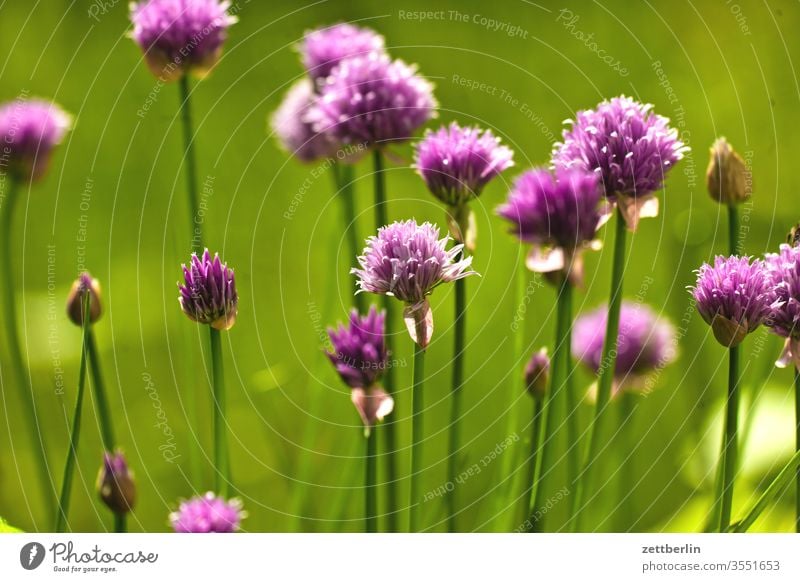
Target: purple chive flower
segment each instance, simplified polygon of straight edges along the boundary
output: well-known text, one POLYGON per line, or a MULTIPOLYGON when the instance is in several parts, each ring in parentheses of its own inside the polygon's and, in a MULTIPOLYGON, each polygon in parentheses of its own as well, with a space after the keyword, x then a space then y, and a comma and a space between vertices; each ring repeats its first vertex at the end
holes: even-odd
POLYGON ((196 496, 191 499, 181 503, 178 510, 170 514, 170 521, 175 533, 232 533, 238 530, 242 519, 246 518, 246 512, 242 511, 241 501, 237 499, 226 500, 217 496, 211 491, 202 496, 196 496))
POLYGON ((344 23, 339 23, 331 26, 320 28, 306 32, 299 48, 303 64, 311 78, 315 81, 321 80, 329 76, 334 67, 345 58, 373 53, 382 53, 384 49, 384 38, 373 30, 344 23))
POLYGON ((350 272, 358 277, 359 293, 364 291, 393 296, 406 303, 405 317, 407 326, 412 339, 424 347, 428 345, 433 328, 432 315, 427 297, 437 285, 475 274, 470 268, 472 256, 456 261, 464 245, 457 245, 446 251, 449 237, 439 239, 439 229, 428 222, 418 225, 414 219, 390 224, 379 229, 377 236, 370 237, 362 255, 358 257, 359 268, 353 268, 350 272))
POLYGON ((105 452, 102 466, 97 478, 97 490, 100 498, 114 513, 121 514, 127 513, 133 509, 136 499, 136 489, 133 474, 129 469, 124 455, 119 451, 113 453, 105 452))
POLYGON ((800 247, 782 244, 777 254, 767 254, 764 261, 769 282, 773 292, 776 303, 765 323, 776 334, 786 339, 785 347, 781 357, 776 364, 780 367, 784 367, 792 363, 800 370, 800 247))
POLYGON ((393 61, 385 54, 374 52, 364 56, 357 56, 342 60, 333 70, 322 85, 319 98, 309 112, 308 118, 316 131, 328 133, 336 143, 351 144, 362 144, 373 147, 384 147, 391 142, 409 139, 417 129, 433 116, 436 103, 432 93, 432 85, 416 73, 416 68, 398 60, 393 61))
POLYGON ((456 121, 435 131, 428 130, 423 138, 416 146, 415 167, 433 195, 446 204, 452 207, 457 207, 480 195, 483 189, 490 180, 513 165, 513 150, 500 144, 500 140, 489 130, 483 130, 477 127, 460 127, 456 121))
POLYGON ((209 72, 219 59, 229 26, 238 20, 228 13, 230 1, 208 0, 143 0, 131 3, 130 16, 133 26, 132 36, 143 52, 148 66, 154 75, 165 81, 173 81, 190 72, 201 77, 209 72))
POLYGON ((333 348, 327 355, 342 379, 352 389, 351 398, 366 428, 372 427, 392 411, 394 403, 390 395, 377 384, 388 364, 384 338, 384 327, 385 313, 377 311, 373 305, 366 316, 361 317, 354 308, 351 312, 348 325, 339 324, 337 329, 329 328, 328 332, 333 348))
POLYGON ((639 218, 657 216, 658 202, 653 193, 661 188, 666 174, 683 156, 688 149, 679 139, 677 131, 669 126, 669 120, 652 112, 652 105, 640 103, 629 97, 621 96, 599 104, 596 109, 578 112, 576 120, 563 133, 563 141, 554 145, 553 162, 556 167, 579 168, 599 173, 608 198, 617 204, 629 228, 635 231, 639 218))
POLYGON ((716 256, 713 267, 705 262, 697 271, 697 281, 695 287, 691 289, 698 311, 706 323, 710 324, 715 337, 724 347, 733 347, 741 343, 746 336, 764 322, 774 308, 779 306, 780 302, 776 301, 769 276, 761 260, 751 261, 750 257, 731 256, 727 258, 716 256))
POLYGON ((550 371, 550 360, 546 348, 543 348, 534 353, 526 366, 524 374, 526 389, 531 396, 536 399, 543 399, 546 394, 548 386, 550 371))
POLYGON ((576 284, 580 284, 582 277, 582 253, 585 248, 600 248, 595 233, 608 214, 600 203, 601 195, 597 175, 583 170, 558 169, 555 174, 541 168, 527 171, 517 178, 506 202, 497 209, 498 215, 513 223, 511 233, 532 247, 526 261, 528 268, 535 272, 552 273, 564 273, 576 284))
POLYGON ((326 135, 315 132, 311 124, 306 120, 306 116, 316 97, 310 80, 303 78, 295 83, 288 91, 280 105, 271 118, 271 127, 285 150, 303 162, 310 162, 323 158, 328 157, 334 153, 335 146, 326 135))
POLYGON ((56 145, 60 144, 64 136, 71 126, 71 117, 53 103, 41 100, 29 100, 19 99, 0 106, 0 171, 6 171, 14 178, 20 180, 37 180, 43 176, 49 164, 52 152, 56 145))
POLYGON ((334 351, 326 353, 343 381, 351 388, 369 388, 376 384, 382 375, 387 365, 387 353, 384 342, 384 326, 385 314, 372 306, 366 316, 360 316, 357 310, 353 309, 350 314, 348 325, 339 324, 337 328, 329 328, 328 333, 334 351))
POLYGON ((415 167, 432 194, 448 206, 447 216, 450 233, 458 242, 465 243, 469 250, 474 250, 476 233, 474 215, 466 206, 471 199, 479 196, 488 182, 513 164, 513 151, 500 143, 490 130, 483 130, 477 127, 460 127, 455 121, 448 126, 435 131, 428 130, 423 139, 416 146, 415 167))
POLYGON ((87 272, 83 272, 75 281, 72 286, 67 300, 66 309, 69 319, 77 326, 82 327, 84 322, 83 310, 86 293, 89 293, 89 324, 93 324, 100 319, 102 312, 101 289, 99 281, 95 279, 87 272))
MULTIPOLYGON (((622 388, 633 389, 640 389, 649 374, 662 368, 673 361, 677 355, 675 347, 676 340, 674 327, 668 322, 658 318, 654 311, 646 305, 624 301, 621 307, 619 332, 616 345, 617 355, 614 376, 615 393, 622 388)), ((578 318, 575 322, 572 337, 572 352, 575 359, 582 363, 595 373, 600 369, 608 315, 607 305, 578 318)))
POLYGON ((179 302, 184 313, 191 319, 196 322, 210 325, 219 330, 229 330, 235 323, 238 307, 238 297, 235 284, 234 273, 226 264, 221 262, 217 254, 212 258, 207 248, 202 257, 192 254, 190 266, 182 265, 184 276, 184 284, 178 284, 180 293, 179 302))

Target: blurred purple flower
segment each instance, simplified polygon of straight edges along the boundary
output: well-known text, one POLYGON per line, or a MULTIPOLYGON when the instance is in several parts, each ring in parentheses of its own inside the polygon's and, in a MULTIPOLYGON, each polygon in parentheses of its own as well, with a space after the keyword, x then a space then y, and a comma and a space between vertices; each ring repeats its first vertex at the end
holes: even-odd
POLYGON ((238 298, 233 270, 221 262, 217 254, 212 258, 207 248, 202 257, 192 254, 190 266, 182 265, 184 276, 184 284, 178 284, 180 293, 179 302, 184 313, 195 322, 209 325, 219 330, 229 330, 235 323, 238 307, 238 298))
POLYGON ((180 533, 232 533, 238 530, 242 519, 246 518, 246 513, 242 509, 241 501, 237 499, 226 500, 217 496, 211 491, 202 496, 196 496, 189 500, 183 501, 177 511, 170 514, 170 521, 175 532, 180 533))
MULTIPOLYGON (((614 376, 615 393, 623 388, 631 390, 640 389, 648 375, 674 361, 676 355, 674 327, 667 321, 659 318, 651 308, 643 304, 624 301, 621 307, 619 330, 616 345, 617 355, 614 376)), ((581 316, 575 322, 572 337, 572 352, 574 357, 595 373, 600 370, 608 315, 608 306, 602 306, 596 310, 581 316)))
POLYGON ((308 118, 316 131, 328 133, 336 143, 357 144, 380 148, 386 146, 391 142, 409 139, 417 129, 435 114, 436 103, 432 93, 432 85, 416 73, 416 67, 410 66, 399 60, 392 61, 387 55, 380 53, 372 53, 342 60, 326 79, 320 90, 319 98, 309 112, 308 118))
POLYGON ((599 248, 599 243, 596 239, 596 232, 609 213, 600 205, 601 194, 596 174, 582 170, 557 170, 555 174, 541 168, 527 171, 517 178, 506 202, 497 209, 498 215, 513 223, 511 233, 516 235, 521 241, 533 245, 526 262, 529 269, 535 272, 567 274, 575 284, 581 284, 583 271, 582 251, 587 248, 599 248))
POLYGON ((784 350, 780 358, 776 364, 780 367, 784 367, 792 363, 800 370, 800 247, 781 244, 778 254, 767 254, 764 261, 767 274, 776 303, 765 323, 776 334, 786 339, 784 350))
POLYGON ((452 123, 435 131, 428 130, 422 140, 416 145, 415 168, 423 179, 431 193, 444 203, 452 207, 457 207, 480 195, 486 184, 493 178, 509 167, 513 166, 513 150, 500 144, 500 140, 489 130, 483 130, 477 127, 460 127, 456 121, 452 123))
POLYGON ((353 309, 350 314, 348 325, 338 324, 337 329, 329 328, 328 333, 334 350, 326 354, 344 382, 351 388, 369 388, 375 385, 382 375, 387 365, 387 354, 384 342, 384 312, 379 312, 372 305, 366 316, 360 316, 357 310, 353 309))
POLYGON ((600 103, 595 110, 579 111, 572 127, 563 131, 563 141, 554 145, 553 162, 556 167, 585 169, 599 173, 608 198, 617 204, 630 229, 635 231, 640 217, 652 217, 658 215, 658 202, 653 193, 661 188, 665 175, 683 156, 688 149, 678 137, 677 131, 669 126, 669 120, 652 112, 652 105, 640 103, 629 97, 622 96, 600 103))
POLYGON ((547 393, 550 371, 550 360, 546 348, 543 348, 538 351, 533 353, 531 358, 526 366, 524 374, 526 387, 529 394, 536 399, 542 399, 547 393))
POLYGON ((53 149, 62 141, 64 136, 71 126, 71 117, 52 102, 34 99, 19 99, 0 105, 0 142, 4 154, 0 158, 0 171, 5 170, 14 178, 20 180, 39 180, 47 170, 53 149))
POLYGON ((716 339, 725 347, 734 347, 766 320, 774 308, 779 306, 780 302, 776 300, 769 277, 762 261, 743 257, 732 256, 728 257, 716 256, 713 267, 705 262, 697 271, 697 283, 691 290, 698 311, 706 323, 711 326, 716 339))
POLYGON ((320 28, 306 32, 303 40, 299 47, 302 61, 310 77, 315 81, 324 80, 338 63, 346 58, 365 55, 373 52, 380 53, 384 52, 384 37, 369 28, 360 27, 346 23, 339 23, 331 26, 320 28))
POLYGON ((143 0, 130 4, 130 17, 133 24, 132 36, 143 52, 149 68, 154 75, 165 81, 174 81, 188 73, 203 77, 210 71, 219 59, 229 26, 238 20, 228 13, 230 1, 208 0, 143 0))
POLYGON ((336 148, 327 135, 315 132, 311 124, 306 120, 306 116, 316 97, 310 79, 303 78, 291 86, 278 108, 271 117, 271 128, 277 136, 283 148, 302 162, 311 162, 332 155, 336 148))
POLYGON ((97 481, 97 488, 100 499, 115 513, 124 514, 133 509, 136 499, 136 489, 133 474, 129 469, 123 452, 118 451, 114 453, 104 452, 103 465, 99 473, 97 481))
POLYGON ((439 229, 427 222, 419 225, 413 220, 393 223, 380 228, 377 235, 370 237, 362 255, 358 257, 359 268, 353 268, 350 272, 358 277, 359 293, 364 291, 393 296, 406 303, 405 316, 406 324, 412 339, 424 347, 428 345, 433 327, 432 315, 427 297, 437 285, 475 274, 470 268, 472 257, 457 261, 463 245, 457 245, 446 251, 449 236, 439 240, 439 229))

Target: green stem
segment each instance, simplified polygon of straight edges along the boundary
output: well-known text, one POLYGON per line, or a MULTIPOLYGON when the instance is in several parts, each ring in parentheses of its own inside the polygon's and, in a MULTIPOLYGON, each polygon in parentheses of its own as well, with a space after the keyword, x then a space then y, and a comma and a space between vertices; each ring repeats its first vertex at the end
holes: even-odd
POLYGON ((573 360, 571 351, 572 341, 572 333, 573 311, 572 300, 566 305, 567 313, 567 320, 570 324, 567 329, 565 341, 564 366, 565 379, 564 384, 566 408, 566 424, 568 439, 567 460, 568 482, 572 488, 576 482, 580 467, 580 431, 578 410, 579 406, 579 400, 574 383, 574 377, 573 360))
MULTIPOLYGON (((537 456, 534 482, 533 503, 531 510, 535 512, 544 505, 547 490, 546 483, 546 475, 552 472, 552 457, 556 442, 556 433, 559 426, 557 411, 563 388, 563 377, 566 367, 564 360, 565 356, 569 351, 569 347, 566 343, 571 323, 568 316, 571 312, 572 286, 567 277, 564 277, 557 299, 557 312, 553 356, 551 362, 551 373, 549 389, 545 395, 543 412, 544 418, 543 425, 539 437, 539 452, 537 456)), ((533 524, 537 531, 543 531, 544 524, 542 519, 533 524)))
POLYGON ((83 397, 84 398, 88 352, 89 320, 89 294, 87 293, 83 302, 83 320, 81 346, 81 355, 79 371, 78 388, 70 436, 69 446, 66 459, 58 508, 55 523, 55 532, 60 533, 66 531, 67 519, 69 508, 72 484, 80 435, 83 397))
POLYGON ((738 450, 737 441, 739 401, 739 346, 729 348, 729 376, 724 435, 724 453, 721 462, 723 466, 723 477, 717 495, 720 506, 720 513, 719 532, 726 532, 730 523, 735 479, 738 462, 738 450))
POLYGON ((375 533, 378 531, 377 526, 377 448, 376 427, 372 427, 365 437, 366 445, 365 470, 365 531, 369 533, 375 533))
MULTIPOLYGON (((356 257, 361 253, 361 246, 362 242, 359 237, 356 216, 356 211, 353 187, 353 165, 334 163, 333 168, 333 173, 338 195, 341 200, 343 215, 343 227, 345 227, 348 245, 347 254, 347 267, 355 265, 356 257)), ((354 304, 360 314, 366 311, 366 301, 364 293, 354 294, 354 304)))
MULTIPOLYGON (((93 328, 90 324, 86 332, 87 338, 88 361, 92 378, 92 385, 100 423, 100 430, 104 448, 108 452, 113 454, 116 449, 116 443, 112 415, 109 407, 108 400, 100 364, 99 355, 96 344, 93 328)), ((114 512, 114 531, 123 534, 126 530, 126 515, 114 512)))
POLYGON ((214 404, 213 425, 215 476, 215 491, 226 499, 229 494, 230 480, 230 471, 228 453, 226 422, 226 400, 223 367, 223 362, 220 331, 209 325, 211 352, 212 378, 212 387, 214 404))
MULTIPOLYGON (((796 451, 800 451, 800 373, 795 366, 794 371, 795 410, 796 440, 796 451)), ((796 478, 796 532, 800 534, 800 468, 798 468, 796 478)))
POLYGON ((528 524, 526 520, 531 516, 532 500, 536 475, 536 468, 539 449, 539 436, 542 428, 542 424, 544 405, 544 398, 538 397, 534 399, 533 417, 531 421, 530 446, 530 453, 525 460, 524 479, 524 493, 520 496, 519 523, 524 523, 526 531, 533 531, 535 524, 533 523, 528 524))
POLYGON ((4 379, 8 385, 17 384, 24 410, 24 421, 30 442, 35 452, 35 463, 37 468, 39 484, 47 511, 51 515, 55 510, 53 492, 55 485, 51 478, 46 455, 46 448, 43 435, 40 430, 34 394, 26 368, 21 347, 17 323, 14 267, 15 263, 12 247, 13 218, 16 205, 19 197, 20 185, 16 179, 11 178, 2 208, 0 208, 0 230, 3 271, 5 278, 3 282, 3 295, 4 320, 12 377, 4 379))
POLYGON ((414 349, 412 399, 412 430, 411 463, 409 508, 410 512, 409 521, 409 533, 417 532, 419 528, 419 514, 421 505, 419 497, 419 485, 421 480, 422 462, 421 458, 423 435, 423 426, 422 417, 424 408, 423 401, 424 363, 425 349, 415 342, 414 349))
MULTIPOLYGON (((454 484, 458 473, 460 441, 460 422, 462 406, 462 391, 464 364, 466 313, 466 279, 457 279, 455 285, 454 342, 452 364, 451 405, 449 432, 449 446, 447 482, 454 484)), ((458 531, 456 515, 457 502, 456 495, 456 487, 445 496, 446 503, 448 531, 452 533, 458 531)))
POLYGON ((93 390, 100 422, 100 430, 104 448, 110 453, 113 453, 116 447, 112 417, 108 404, 107 395, 100 366, 99 357, 92 326, 89 326, 87 332, 87 346, 90 370, 92 377, 93 390))
POLYGON ((196 163, 196 158, 194 148, 194 133, 191 106, 191 89, 188 75, 183 75, 179 81, 179 85, 181 104, 180 108, 182 123, 184 147, 184 157, 186 165, 186 181, 191 238, 191 247, 194 252, 200 252, 204 249, 203 236, 203 225, 199 215, 199 208, 196 163))
POLYGON ((787 488, 800 470, 800 451, 796 451, 787 464, 776 477, 743 519, 734 525, 731 529, 734 533, 745 533, 771 502, 776 498, 779 493, 787 488))
POLYGON ((729 248, 730 255, 738 255, 740 251, 740 247, 738 238, 739 234, 739 225, 738 210, 736 204, 728 205, 729 248))
POLYGON ((572 506, 571 531, 581 531, 584 508, 583 505, 585 493, 592 485, 592 474, 599 451, 599 442, 608 403, 610 399, 613 379, 616 363, 616 347, 623 290, 623 280, 626 246, 626 225, 623 216, 618 210, 616 218, 615 238, 607 324, 598 381, 598 386, 594 417, 590 426, 583 469, 578 478, 572 506))
MULTIPOLYGON (((386 497, 387 505, 387 531, 392 532, 398 531, 397 522, 398 500, 398 483, 396 433, 396 421, 390 417, 381 431, 385 438, 385 450, 387 482, 387 493, 386 497)), ((395 393, 395 373, 393 361, 395 357, 394 346, 394 299, 382 294, 382 307, 385 313, 385 343, 389 359, 389 365, 384 374, 383 385, 388 394, 394 398, 397 404, 397 397, 395 393)), ((376 148, 373 152, 374 176, 374 205, 376 229, 388 224, 388 218, 383 157, 381 151, 376 148)))

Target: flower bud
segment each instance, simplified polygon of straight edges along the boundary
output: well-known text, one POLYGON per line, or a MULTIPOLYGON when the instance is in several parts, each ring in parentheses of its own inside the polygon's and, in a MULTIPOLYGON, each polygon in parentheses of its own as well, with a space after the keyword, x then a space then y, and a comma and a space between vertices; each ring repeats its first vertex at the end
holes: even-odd
POLYGON ((547 354, 547 349, 544 348, 534 353, 531 358, 525 369, 525 381, 526 387, 530 395, 536 399, 542 399, 546 395, 549 378, 549 374, 550 360, 547 354))
POLYGON ((67 314, 69 318, 76 326, 83 326, 83 307, 85 299, 85 294, 89 292, 89 323, 92 324, 99 320, 102 314, 101 295, 101 290, 100 285, 97 279, 92 278, 88 272, 83 272, 73 284, 68 297, 66 308, 67 314))
POLYGON ((800 223, 798 223, 792 227, 787 236, 787 242, 790 246, 795 247, 800 244, 800 223))
POLYGON ((127 513, 133 509, 136 499, 136 490, 132 472, 129 471, 125 457, 120 451, 114 453, 104 453, 104 460, 97 479, 97 489, 99 497, 114 513, 119 515, 127 513))
POLYGON ((729 205, 738 204, 745 201, 751 194, 750 174, 746 167, 743 159, 730 145, 725 138, 721 137, 714 142, 710 151, 710 159, 707 171, 707 186, 710 196, 720 203, 729 205))

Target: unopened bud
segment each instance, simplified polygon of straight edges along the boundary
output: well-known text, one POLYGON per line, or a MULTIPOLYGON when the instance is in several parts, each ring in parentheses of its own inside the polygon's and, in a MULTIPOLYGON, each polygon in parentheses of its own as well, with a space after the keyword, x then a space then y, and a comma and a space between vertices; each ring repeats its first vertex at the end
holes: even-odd
POLYGON ((128 468, 126 460, 123 454, 118 451, 114 453, 105 452, 102 466, 98 475, 97 484, 97 489, 99 497, 115 514, 122 515, 132 510, 136 500, 136 490, 132 472, 128 468))
POLYGON ((715 141, 710 150, 710 159, 707 171, 707 185, 710 196, 720 203, 729 205, 738 204, 747 200, 751 193, 751 178, 744 161, 741 157, 730 145, 725 138, 721 137, 715 141))
POLYGON ((550 361, 546 347, 534 353, 531 358, 525 369, 525 379, 526 387, 530 395, 536 399, 542 399, 546 395, 549 378, 549 373, 550 361))
POLYGON ((99 320, 102 314, 101 295, 100 283, 87 272, 83 272, 73 284, 68 297, 66 309, 68 316, 73 323, 78 326, 83 326, 83 309, 86 293, 89 293, 89 323, 92 324, 99 320))
POLYGON ((792 227, 787 236, 787 243, 791 246, 798 246, 800 243, 800 223, 799 223, 792 227))

